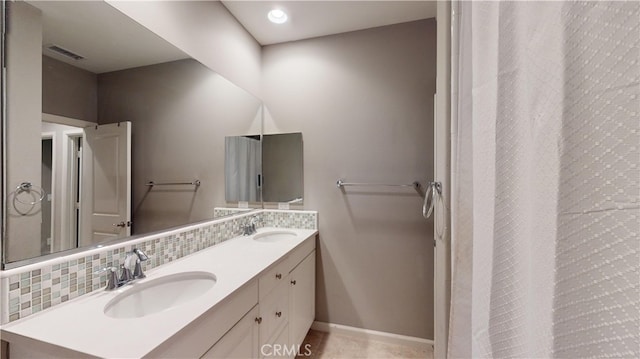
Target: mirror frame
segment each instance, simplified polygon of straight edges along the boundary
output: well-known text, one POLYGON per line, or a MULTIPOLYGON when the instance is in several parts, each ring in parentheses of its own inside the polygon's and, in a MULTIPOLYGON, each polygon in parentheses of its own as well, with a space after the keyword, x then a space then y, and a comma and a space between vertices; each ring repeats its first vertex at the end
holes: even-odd
MULTIPOLYGON (((70 249, 48 254, 12 262, 4 263, 4 249, 2 253, 3 258, 2 269, 0 270, 5 270, 22 267, 28 265, 56 258, 83 252, 94 249, 121 243, 125 245, 126 242, 149 236, 151 236, 167 232, 173 231, 190 226, 198 225, 220 219, 231 218, 238 215, 243 215, 263 209, 261 208, 249 208, 248 210, 240 213, 235 213, 223 216, 203 220, 154 231, 145 233, 111 240, 100 243, 101 244, 70 249)), ((3 242, 5 237, 3 236, 3 242)))
POLYGON ((0 70, 1 74, 0 83, 0 156, 2 160, 2 164, 0 167, 0 178, 2 204, 0 211, 0 270, 6 269, 5 262, 5 254, 6 228, 7 219, 5 207, 7 203, 6 179, 6 117, 7 113, 6 108, 6 77, 7 73, 6 68, 6 38, 8 18, 7 1, 0 1, 0 15, 2 19, 2 25, 0 29, 0 70))
MULTIPOLYGON (((136 235, 119 238, 88 246, 71 249, 6 263, 6 254, 5 247, 7 231, 7 211, 5 207, 7 203, 7 179, 6 175, 7 133, 7 86, 6 41, 8 26, 9 3, 5 1, 0 1, 0 15, 3 21, 0 30, 0 69, 1 73, 0 84, 0 155, 2 162, 0 169, 0 180, 2 203, 0 207, 0 270, 12 269, 78 253, 119 243, 126 245, 127 242, 141 238, 165 232, 173 231, 190 226, 209 222, 220 219, 230 218, 263 209, 264 205, 261 193, 259 202, 251 202, 247 211, 211 218, 154 231, 136 235)), ((256 97, 261 106, 260 125, 260 138, 264 129, 264 104, 261 99, 256 97)), ((231 83, 245 91, 245 89, 227 79, 231 83)), ((225 200, 225 205, 229 204, 225 200)))

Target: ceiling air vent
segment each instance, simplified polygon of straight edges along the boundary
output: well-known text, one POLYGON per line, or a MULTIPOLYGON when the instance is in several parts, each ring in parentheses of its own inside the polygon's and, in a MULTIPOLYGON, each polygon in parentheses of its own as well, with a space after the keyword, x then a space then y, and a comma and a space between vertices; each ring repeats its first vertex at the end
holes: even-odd
POLYGON ((80 60, 84 59, 84 57, 66 49, 54 44, 49 44, 51 45, 46 45, 46 49, 53 52, 66 57, 76 60, 80 60))

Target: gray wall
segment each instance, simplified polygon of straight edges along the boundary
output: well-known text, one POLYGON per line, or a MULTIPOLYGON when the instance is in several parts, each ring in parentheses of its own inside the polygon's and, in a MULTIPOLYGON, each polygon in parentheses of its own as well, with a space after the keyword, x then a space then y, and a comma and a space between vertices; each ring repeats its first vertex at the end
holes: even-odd
POLYGON ((418 180, 424 183, 433 177, 433 98, 436 74, 436 22, 426 20, 295 42, 263 47, 263 98, 271 117, 266 120, 266 132, 304 132, 304 151, 305 207, 319 211, 319 259, 317 267, 317 301, 316 320, 424 338, 433 338, 433 224, 421 217, 422 199, 411 189, 348 188, 344 193, 335 187, 336 180, 407 183, 418 180))
POLYGON ((260 97, 260 81, 261 47, 256 41, 219 1, 119 1, 107 0, 107 2, 128 16, 202 63, 256 96, 260 97))
POLYGON ((193 59, 166 63, 98 75, 98 119, 100 124, 128 121, 132 121, 132 201, 133 233, 138 234, 202 220, 212 218, 214 206, 224 206, 224 142, 225 136, 260 133, 260 122, 255 120, 260 104, 257 99, 193 59), (150 192, 145 184, 149 181, 162 182, 190 181, 197 178, 203 182, 196 192, 193 186, 154 187, 150 192))
POLYGON ((92 122, 97 122, 97 75, 93 73, 70 65, 47 56, 42 56, 42 112, 92 122))
MULTIPOLYGON (((7 107, 7 148, 12 149, 6 153, 7 199, 7 238, 13 238, 5 245, 7 261, 14 261, 40 255, 40 244, 41 208, 39 204, 31 206, 13 202, 16 187, 23 181, 28 181, 39 187, 41 180, 41 130, 41 91, 42 87, 41 68, 42 18, 40 10, 23 2, 10 2, 9 6, 10 18, 7 40, 7 103, 11 105, 7 107)), ((30 202, 34 199, 23 193, 19 196, 21 201, 30 202)))

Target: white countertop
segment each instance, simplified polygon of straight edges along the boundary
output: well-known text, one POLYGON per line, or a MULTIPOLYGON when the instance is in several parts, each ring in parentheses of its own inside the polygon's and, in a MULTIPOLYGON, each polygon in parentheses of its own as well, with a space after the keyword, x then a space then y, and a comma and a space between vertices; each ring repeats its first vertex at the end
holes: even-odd
MULTIPOLYGON (((138 358, 143 357, 201 315, 223 301, 228 296, 256 277, 262 272, 310 237, 316 234, 317 230, 288 229, 298 235, 289 240, 270 243, 255 241, 250 237, 237 237, 175 261, 150 270, 146 273, 148 277, 113 291, 99 290, 9 324, 3 325, 2 330, 4 339, 11 341, 25 340, 25 344, 38 342, 51 344, 96 357, 115 358, 138 358), (116 319, 103 314, 104 306, 115 296, 140 284, 166 275, 189 271, 199 271, 210 272, 216 276, 216 285, 205 294, 180 306, 140 318, 126 319, 116 319)), ((282 228, 259 228, 258 233, 282 228)))

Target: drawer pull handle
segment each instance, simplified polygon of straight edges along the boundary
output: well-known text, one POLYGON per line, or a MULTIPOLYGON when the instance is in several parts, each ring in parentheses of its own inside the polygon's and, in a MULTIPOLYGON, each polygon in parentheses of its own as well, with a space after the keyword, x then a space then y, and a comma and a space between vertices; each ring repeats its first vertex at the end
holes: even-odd
POLYGON ((279 311, 275 313, 277 317, 281 317, 282 316, 282 312, 280 311, 279 311))
POLYGON ((255 322, 259 324, 261 324, 262 320, 262 317, 257 317, 256 319, 255 317, 255 322))
POLYGON ((281 279, 282 278, 282 274, 278 273, 274 276, 278 279, 281 279))
POLYGON ((291 280, 291 284, 294 285, 296 285, 296 280, 291 280))

